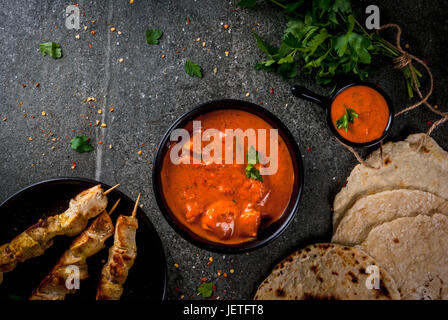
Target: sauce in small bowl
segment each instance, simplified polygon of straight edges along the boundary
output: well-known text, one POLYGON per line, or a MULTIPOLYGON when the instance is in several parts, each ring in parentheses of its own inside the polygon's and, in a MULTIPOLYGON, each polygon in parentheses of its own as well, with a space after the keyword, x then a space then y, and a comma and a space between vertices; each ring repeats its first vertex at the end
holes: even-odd
POLYGON ((394 115, 391 100, 383 90, 376 86, 366 82, 355 83, 345 86, 329 97, 320 96, 301 86, 294 86, 291 91, 295 96, 318 104, 325 108, 328 125, 331 132, 343 143, 353 147, 369 147, 380 143, 387 135, 392 125, 394 115))

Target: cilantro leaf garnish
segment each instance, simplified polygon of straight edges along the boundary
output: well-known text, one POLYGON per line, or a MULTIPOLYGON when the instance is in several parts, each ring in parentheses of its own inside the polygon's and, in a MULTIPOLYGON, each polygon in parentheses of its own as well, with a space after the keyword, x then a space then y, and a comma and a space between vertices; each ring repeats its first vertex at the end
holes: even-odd
POLYGON ((359 117, 358 113, 353 109, 349 108, 344 104, 345 112, 345 114, 338 119, 337 118, 336 125, 337 129, 344 129, 346 133, 347 132, 349 123, 354 123, 354 119, 359 117))
POLYGON ((251 146, 247 154, 248 164, 246 168, 246 176, 250 179, 254 179, 263 182, 263 179, 261 175, 259 170, 254 166, 255 164, 259 163, 259 155, 257 150, 252 146, 251 146))
POLYGON ((147 28, 146 31, 146 40, 147 44, 152 45, 160 44, 158 40, 162 37, 163 33, 161 30, 157 29, 151 29, 151 30, 147 28))
POLYGON ((201 78, 203 77, 200 66, 187 59, 185 63, 185 72, 189 75, 193 77, 197 77, 201 78))
POLYGON ((198 292, 202 297, 206 298, 211 297, 215 288, 215 286, 214 282, 202 282, 198 288, 198 292))
POLYGON ((40 43, 40 51, 42 55, 43 56, 50 55, 52 58, 57 59, 62 57, 62 52, 61 47, 59 43, 51 42, 47 42, 45 43, 40 43))
POLYGON ((91 145, 90 140, 87 136, 83 135, 84 136, 77 136, 70 141, 71 148, 81 153, 86 152, 90 152, 90 151, 94 150, 93 146, 91 145))

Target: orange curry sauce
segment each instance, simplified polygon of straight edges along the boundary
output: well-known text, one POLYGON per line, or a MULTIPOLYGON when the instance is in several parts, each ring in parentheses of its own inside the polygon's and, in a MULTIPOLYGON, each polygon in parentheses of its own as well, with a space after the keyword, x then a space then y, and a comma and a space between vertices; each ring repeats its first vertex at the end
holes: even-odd
MULTIPOLYGON (((290 201, 294 180, 294 173, 292 161, 289 151, 283 140, 279 134, 278 145, 278 171, 272 175, 262 175, 263 182, 246 177, 247 157, 244 164, 208 164, 204 163, 198 164, 182 164, 174 165, 170 159, 170 151, 177 142, 171 144, 167 153, 164 158, 161 174, 162 190, 168 206, 181 223, 201 237, 216 242, 227 244, 241 243, 255 238, 259 230, 280 218, 290 201)), ((268 132, 272 128, 266 121, 251 113, 234 109, 212 111, 200 116, 196 120, 201 120, 202 131, 211 128, 216 129, 224 133, 226 129, 264 129, 268 132)), ((185 127, 192 137, 192 121, 185 127)), ((248 149, 248 142, 245 138, 245 156, 248 149)), ((270 150, 268 133, 267 145, 266 150, 270 150)), ((204 148, 209 142, 203 141, 201 147, 204 148)), ((223 144, 222 156, 226 155, 223 144)))
POLYGON ((350 141, 356 143, 363 143, 375 140, 382 136, 386 128, 389 121, 389 110, 388 105, 384 97, 377 91, 367 86, 358 85, 352 86, 339 93, 333 101, 331 107, 331 119, 333 125, 341 136, 350 141), (349 123, 347 132, 342 128, 337 130, 336 121, 346 113, 345 107, 353 109, 358 114, 358 118, 354 118, 354 123, 349 123))

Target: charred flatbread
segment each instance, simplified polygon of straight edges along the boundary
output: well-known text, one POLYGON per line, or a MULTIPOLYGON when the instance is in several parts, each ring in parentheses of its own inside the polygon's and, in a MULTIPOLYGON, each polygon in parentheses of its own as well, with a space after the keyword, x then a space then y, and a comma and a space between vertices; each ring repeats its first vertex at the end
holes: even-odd
POLYGON ((382 267, 378 266, 375 260, 361 249, 332 244, 323 243, 309 246, 292 254, 276 266, 272 272, 259 287, 255 296, 255 300, 278 300, 327 299, 399 299, 400 296, 394 281, 382 267), (377 266, 379 273, 379 289, 369 288, 366 282, 371 280, 367 271, 369 266, 377 266))

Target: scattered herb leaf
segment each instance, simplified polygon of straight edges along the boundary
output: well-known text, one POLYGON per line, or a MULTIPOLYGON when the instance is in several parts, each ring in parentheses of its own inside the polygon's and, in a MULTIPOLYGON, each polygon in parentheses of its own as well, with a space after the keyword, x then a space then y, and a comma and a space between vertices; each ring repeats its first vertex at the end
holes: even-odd
POLYGON ((158 40, 162 37, 163 33, 161 30, 157 29, 151 29, 151 30, 147 28, 146 31, 146 40, 147 44, 152 45, 160 44, 158 40))
POLYGON ((83 135, 84 136, 77 136, 70 141, 71 148, 81 153, 86 152, 90 152, 90 151, 94 150, 93 146, 91 145, 90 140, 87 136, 83 135))
POLYGON ((215 286, 214 282, 202 282, 198 288, 198 292, 202 297, 207 298, 212 296, 215 286))
POLYGON ((187 59, 185 63, 185 72, 189 75, 193 77, 197 77, 201 78, 203 77, 200 66, 187 59))
POLYGON ((246 168, 246 177, 257 180, 263 182, 263 179, 261 175, 259 169, 255 168, 255 164, 259 163, 259 155, 257 150, 252 146, 251 146, 247 154, 248 164, 246 168))
POLYGON ((337 118, 336 125, 337 129, 344 129, 346 133, 347 132, 349 123, 354 123, 354 119, 359 117, 358 113, 353 109, 349 108, 344 104, 345 112, 345 114, 338 119, 337 118))
POLYGON ((47 42, 45 43, 40 43, 40 51, 42 55, 43 56, 50 55, 52 58, 57 59, 62 57, 62 52, 61 47, 59 43, 51 42, 47 42))

